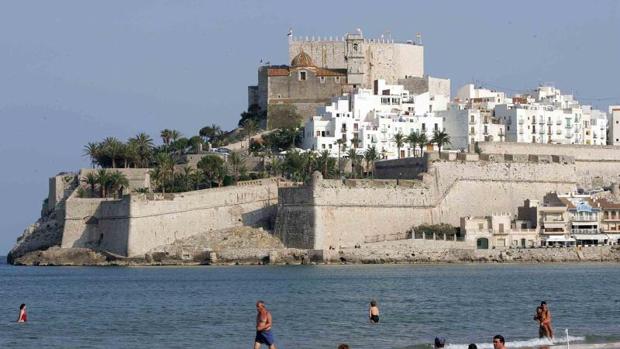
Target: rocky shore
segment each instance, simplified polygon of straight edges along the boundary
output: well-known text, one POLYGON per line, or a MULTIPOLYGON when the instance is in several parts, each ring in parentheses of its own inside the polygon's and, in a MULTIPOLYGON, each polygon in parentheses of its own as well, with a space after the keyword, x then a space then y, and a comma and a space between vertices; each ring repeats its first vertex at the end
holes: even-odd
POLYGON ((126 258, 82 248, 65 248, 53 247, 43 251, 33 251, 15 259, 12 264, 19 265, 52 266, 132 266, 233 265, 275 265, 330 264, 422 264, 445 263, 539 263, 578 262, 620 262, 620 246, 597 246, 578 248, 546 248, 499 250, 468 250, 418 251, 410 250, 408 254, 396 251, 364 248, 336 251, 322 251, 279 248, 237 248, 223 249, 216 251, 208 250, 193 254, 184 251, 179 254, 172 250, 164 251, 155 251, 147 254, 142 258, 126 258))

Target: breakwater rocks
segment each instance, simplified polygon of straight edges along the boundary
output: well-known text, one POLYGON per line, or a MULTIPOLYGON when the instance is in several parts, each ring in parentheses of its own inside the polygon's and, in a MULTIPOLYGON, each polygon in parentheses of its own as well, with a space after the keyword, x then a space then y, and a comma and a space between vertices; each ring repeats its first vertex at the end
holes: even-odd
POLYGON ((597 246, 595 247, 569 248, 542 248, 499 250, 474 250, 452 249, 425 251, 409 249, 405 250, 360 248, 347 250, 336 250, 326 251, 280 248, 240 248, 224 249, 217 251, 207 250, 194 254, 177 254, 169 251, 151 252, 140 258, 126 258, 82 248, 65 248, 53 247, 47 250, 30 252, 14 260, 15 265, 62 266, 151 266, 174 265, 271 265, 302 264, 418 264, 441 263, 547 263, 570 262, 620 262, 620 246, 597 246))

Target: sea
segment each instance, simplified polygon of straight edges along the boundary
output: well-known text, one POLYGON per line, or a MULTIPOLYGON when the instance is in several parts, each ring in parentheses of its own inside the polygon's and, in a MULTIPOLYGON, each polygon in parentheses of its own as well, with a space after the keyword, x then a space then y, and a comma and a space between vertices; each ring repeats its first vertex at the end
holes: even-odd
POLYGON ((492 348, 492 337, 497 334, 504 335, 508 348, 536 348, 544 346, 580 348, 620 347, 620 264, 513 264, 252 266, 140 267, 19 267, 6 265, 3 258, 0 268, 0 348, 252 348, 255 334, 256 300, 263 300, 273 316, 273 330, 278 348, 335 348, 343 342, 353 349, 370 348, 431 348, 435 337, 445 337, 448 348, 465 348, 472 342, 480 348, 492 348), (538 325, 533 319, 537 305, 544 300, 549 304, 556 336, 555 342, 538 339, 538 325), (368 303, 377 300, 381 312, 379 324, 370 324, 368 320, 368 303), (29 323, 16 324, 20 303, 27 304, 29 323))

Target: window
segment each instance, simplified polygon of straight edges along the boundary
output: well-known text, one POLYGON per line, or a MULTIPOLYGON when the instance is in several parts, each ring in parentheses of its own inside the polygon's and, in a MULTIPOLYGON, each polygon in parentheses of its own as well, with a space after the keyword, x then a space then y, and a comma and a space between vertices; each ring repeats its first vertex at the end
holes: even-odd
POLYGON ((440 130, 438 129, 438 125, 436 122, 434 125, 434 130, 436 131, 440 130))
POLYGON ((332 148, 332 144, 329 144, 328 148, 331 150, 332 148))
POLYGON ((316 131, 316 135, 317 137, 321 136, 321 132, 320 131, 316 131))
POLYGON ((478 226, 478 228, 481 232, 484 228, 484 224, 483 223, 479 223, 478 226))
POLYGON ((326 77, 323 76, 319 77, 320 83, 325 83, 325 78, 326 77))
POLYGON ((299 80, 301 81, 305 81, 307 77, 306 75, 307 75, 306 71, 300 71, 299 74, 299 80))
POLYGON ((422 131, 425 132, 426 130, 426 128, 425 123, 422 123, 422 131))
POLYGON ((322 144, 322 149, 326 149, 326 145, 324 144, 322 144))
POLYGON ((505 224, 501 223, 499 225, 499 233, 504 233, 504 225, 505 224))
POLYGON ((471 123, 474 123, 475 122, 475 118, 474 115, 471 115, 470 120, 471 123))

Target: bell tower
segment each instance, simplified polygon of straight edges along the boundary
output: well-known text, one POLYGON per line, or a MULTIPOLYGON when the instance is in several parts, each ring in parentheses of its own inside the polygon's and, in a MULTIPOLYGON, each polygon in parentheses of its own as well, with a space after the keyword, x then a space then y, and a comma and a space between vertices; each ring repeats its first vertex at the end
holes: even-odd
POLYGON ((360 88, 363 83, 364 71, 364 52, 363 48, 364 42, 363 36, 361 30, 359 28, 355 34, 347 34, 346 39, 345 59, 347 66, 347 80, 349 85, 356 85, 360 88))

